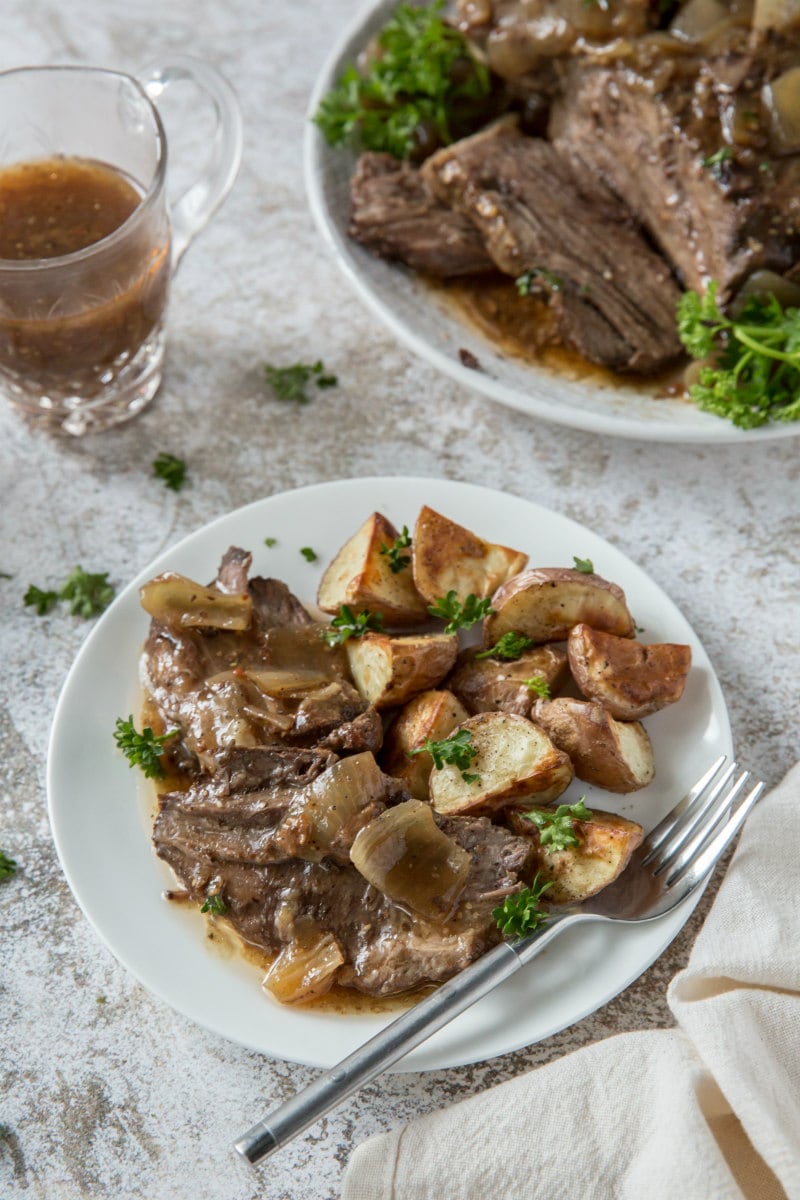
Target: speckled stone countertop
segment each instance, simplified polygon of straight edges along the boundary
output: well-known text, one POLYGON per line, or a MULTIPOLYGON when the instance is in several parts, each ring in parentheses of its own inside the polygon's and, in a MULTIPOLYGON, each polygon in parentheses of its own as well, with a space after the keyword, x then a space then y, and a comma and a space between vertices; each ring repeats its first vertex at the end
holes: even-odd
POLYGON ((797 757, 797 599, 800 551, 797 444, 794 440, 723 449, 617 441, 538 423, 461 390, 406 353, 352 297, 314 229, 304 199, 300 150, 307 94, 333 40, 354 7, 349 0, 229 1, 83 0, 4 0, 0 66, 79 61, 131 70, 171 52, 191 52, 219 66, 239 90, 246 122, 245 158, 237 186, 220 214, 187 256, 173 287, 165 384, 150 410, 122 430, 82 441, 57 440, 29 430, 9 408, 0 405, 0 571, 2 664, 0 844, 21 864, 17 876, 0 886, 0 1197, 45 1200, 250 1200, 259 1197, 323 1200, 337 1196, 350 1149, 372 1133, 457 1100, 611 1033, 668 1025, 665 985, 685 960, 711 894, 677 941, 643 977, 604 1009, 547 1042, 488 1063, 425 1075, 394 1074, 369 1087, 256 1174, 234 1156, 230 1142, 272 1102, 286 1098, 316 1075, 311 1069, 265 1059, 199 1029, 147 993, 106 951, 80 912, 59 869, 46 817, 45 770, 48 730, 59 689, 89 625, 62 614, 40 619, 21 605, 27 583, 61 580, 77 562, 124 584, 164 548, 221 513, 273 492, 335 477, 403 473, 455 478, 510 490, 582 521, 637 560, 678 603, 707 647, 729 703, 738 755, 772 783, 797 757), (339 374, 340 385, 301 410, 269 398, 260 380, 263 361, 295 362, 311 355, 339 374), (150 462, 165 447, 188 461, 192 483, 176 496, 151 478, 150 462))

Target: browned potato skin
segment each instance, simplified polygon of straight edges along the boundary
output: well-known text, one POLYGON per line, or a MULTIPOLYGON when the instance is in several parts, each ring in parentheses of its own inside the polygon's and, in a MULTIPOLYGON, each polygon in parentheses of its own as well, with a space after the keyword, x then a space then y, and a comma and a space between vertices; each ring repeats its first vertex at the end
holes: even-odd
POLYGON ((579 903, 598 893, 613 882, 626 868, 633 853, 643 841, 644 831, 641 825, 620 816, 593 808, 591 821, 573 821, 573 828, 580 844, 553 853, 541 845, 538 828, 521 813, 509 813, 508 823, 516 833, 531 839, 535 847, 535 867, 541 880, 549 880, 552 885, 545 894, 545 900, 556 904, 579 903))
POLYGON ((566 640, 574 625, 584 623, 622 637, 631 636, 634 631, 633 619, 627 607, 624 592, 616 585, 596 575, 565 568, 538 568, 522 572, 501 586, 492 598, 493 613, 486 617, 483 630, 484 644, 487 648, 493 645, 506 633, 512 631, 526 635, 538 644, 566 640))
POLYGON ((679 644, 654 644, 646 645, 580 624, 571 629, 568 641, 569 664, 574 678, 584 696, 600 703, 615 719, 628 721, 639 720, 681 699, 691 664, 691 647, 679 644))
POLYGON ((409 752, 422 746, 427 740, 436 741, 447 738, 469 715, 460 701, 449 690, 428 690, 416 696, 401 709, 385 736, 381 764, 384 772, 401 780, 414 798, 425 801, 429 800, 429 781, 434 762, 427 751, 409 758, 409 752))
POLYGON ((528 650, 518 660, 506 661, 492 658, 476 659, 481 647, 473 647, 460 654, 454 671, 447 684, 471 714, 488 711, 505 711, 528 717, 535 694, 523 682, 535 676, 542 676, 553 694, 567 679, 567 654, 560 646, 545 645, 528 650))
POLYGON ((428 635, 392 635, 380 633, 370 633, 360 638, 352 639, 345 643, 351 675, 361 695, 375 708, 384 709, 405 703, 418 693, 437 686, 449 673, 455 661, 458 645, 457 635, 436 634, 428 635))
POLYGON ((527 555, 507 547, 487 542, 468 530, 424 505, 417 519, 412 543, 414 583, 418 591, 430 605, 453 589, 462 604, 470 593, 481 599, 490 596, 502 583, 522 570, 528 561, 527 555))
POLYGON ((485 712, 471 717, 459 727, 469 730, 478 753, 469 766, 468 773, 479 774, 479 780, 469 784, 461 782, 462 770, 449 764, 432 772, 430 778, 430 798, 435 810, 445 815, 491 815, 508 806, 531 806, 536 803, 547 804, 562 794, 573 779, 573 770, 569 758, 552 744, 544 731, 520 715, 501 712, 485 712), (531 757, 524 763, 520 758, 520 748, 531 750, 531 757))
POLYGON ((545 730, 555 744, 570 757, 577 777, 614 793, 629 793, 647 786, 655 775, 651 744, 644 727, 637 722, 625 723, 615 721, 599 704, 563 697, 552 700, 539 700, 532 706, 531 719, 545 730), (636 752, 633 756, 620 741, 625 737, 635 741, 636 752))
MULTIPOLYGON (((382 547, 391 545, 399 536, 398 529, 380 513, 374 512, 339 551, 324 573, 317 594, 317 604, 324 612, 337 613, 341 605, 348 605, 357 611, 364 609, 381 614, 387 624, 398 626, 419 625, 429 619, 426 604, 415 588, 410 563, 402 570, 393 574, 388 556, 380 551, 382 547)), ((403 552, 410 559, 412 554, 408 551, 403 552)))

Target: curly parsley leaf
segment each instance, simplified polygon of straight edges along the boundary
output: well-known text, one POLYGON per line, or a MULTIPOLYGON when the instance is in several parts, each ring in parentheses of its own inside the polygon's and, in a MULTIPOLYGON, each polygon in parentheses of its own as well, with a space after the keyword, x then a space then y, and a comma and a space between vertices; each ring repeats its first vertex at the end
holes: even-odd
POLYGON ((227 911, 227 905, 220 894, 215 894, 207 897, 200 909, 201 913, 210 913, 216 915, 224 915, 227 911))
POLYGON ((447 145, 467 131, 462 122, 481 99, 489 95, 491 88, 489 71, 474 58, 464 36, 441 18, 445 0, 440 0, 424 9, 401 4, 378 35, 374 53, 362 73, 350 64, 342 74, 335 88, 324 97, 313 120, 331 145, 350 144, 364 149, 387 152, 398 158, 409 158, 424 144, 447 145))
POLYGON ((492 647, 475 655, 475 660, 483 660, 491 657, 507 661, 514 661, 520 658, 522 654, 534 644, 533 640, 527 636, 513 631, 509 631, 503 635, 492 647))
POLYGON ((0 881, 9 878, 15 874, 17 869, 17 862, 0 848, 0 881))
POLYGON ((24 596, 24 603, 26 606, 35 607, 37 614, 41 616, 45 615, 51 611, 57 603, 59 598, 58 592, 51 590, 43 590, 32 584, 28 588, 24 596))
POLYGON ((579 572, 589 574, 594 573, 594 566, 592 560, 588 558, 582 558, 573 556, 574 569, 579 572))
POLYGON ((523 681, 525 687, 542 699, 549 699, 551 695, 550 687, 545 677, 541 674, 537 674, 523 681))
POLYGON ((729 146, 724 146, 713 153, 704 157, 701 164, 703 168, 708 170, 718 179, 722 178, 724 171, 724 164, 730 161, 733 156, 733 149, 729 146))
POLYGON ((495 611, 491 607, 491 598, 479 599, 470 592, 463 604, 458 600, 456 591, 451 589, 444 598, 438 598, 433 605, 428 606, 428 612, 435 617, 445 620, 447 623, 444 630, 445 634, 451 634, 462 628, 467 629, 495 611))
POLYGON ((271 536, 263 538, 264 545, 268 548, 273 548, 277 543, 277 538, 271 536))
POLYGON ((373 613, 365 609, 356 615, 348 605, 341 605, 337 614, 332 620, 329 627, 323 631, 322 636, 329 646, 341 645, 351 638, 361 637, 370 631, 383 632, 383 616, 379 613, 373 613))
POLYGON ((318 560, 318 554, 310 547, 302 547, 300 550, 301 555, 307 560, 305 561, 312 563, 318 560))
POLYGON ((412 757, 425 752, 429 753, 433 759, 434 769, 441 770, 446 765, 452 765, 459 769, 466 783, 480 782, 480 775, 468 773, 467 769, 479 752, 473 743, 471 730, 461 728, 444 740, 427 739, 420 747, 407 751, 407 756, 412 757))
POLYGON ((585 807, 585 797, 581 797, 574 805, 559 805, 556 810, 536 809, 523 814, 536 825, 540 833, 540 843, 551 853, 557 852, 580 843, 574 828, 574 821, 587 821, 592 819, 592 812, 585 807))
POLYGON ((130 767, 140 766, 146 778, 163 778, 165 774, 162 759, 164 744, 179 734, 177 729, 162 735, 155 735, 151 727, 145 727, 140 734, 135 728, 133 714, 126 720, 121 718, 117 719, 113 736, 118 747, 128 759, 130 767))
POLYGON ((278 399, 303 404, 310 402, 305 389, 312 380, 318 388, 323 389, 338 386, 338 379, 335 375, 326 373, 321 359, 312 364, 296 364, 286 367, 277 367, 266 363, 264 369, 266 382, 278 399))
POLYGON ((552 881, 540 882, 538 871, 531 886, 507 896, 502 905, 495 908, 492 914, 501 932, 505 937, 518 938, 532 932, 549 919, 548 911, 539 907, 539 901, 545 891, 552 886, 552 881))
POLYGON ((678 304, 678 333, 685 348, 693 358, 710 361, 700 369, 697 381, 688 388, 691 399, 702 409, 728 419, 742 429, 756 428, 772 420, 786 422, 800 419, 800 308, 783 308, 774 295, 750 297, 734 319, 722 314, 716 299, 719 284, 712 280, 703 296, 691 291, 684 294, 678 304))
POLYGON ((380 554, 388 558, 391 572, 396 575, 411 564, 411 556, 402 554, 403 550, 411 546, 411 539, 407 526, 404 525, 400 535, 392 542, 391 547, 381 543, 380 554))
POLYGON ((161 452, 152 463, 153 472, 154 476, 163 480, 167 488, 177 492, 181 490, 186 481, 186 463, 178 457, 166 452, 161 452))
POLYGON ((114 596, 115 589, 108 581, 108 573, 87 573, 78 565, 69 576, 59 593, 59 599, 69 602, 71 614, 87 619, 102 612, 109 604, 114 596))

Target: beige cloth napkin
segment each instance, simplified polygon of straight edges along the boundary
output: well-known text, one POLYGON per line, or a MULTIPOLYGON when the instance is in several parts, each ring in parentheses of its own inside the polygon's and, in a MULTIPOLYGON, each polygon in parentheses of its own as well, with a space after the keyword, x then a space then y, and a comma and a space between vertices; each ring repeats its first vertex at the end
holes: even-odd
POLYGON ((619 1035, 581 1050, 441 1112, 367 1141, 354 1152, 345 1178, 343 1200, 740 1200, 800 1199, 800 763, 751 814, 727 874, 684 971, 673 980, 667 997, 679 1028, 619 1035))

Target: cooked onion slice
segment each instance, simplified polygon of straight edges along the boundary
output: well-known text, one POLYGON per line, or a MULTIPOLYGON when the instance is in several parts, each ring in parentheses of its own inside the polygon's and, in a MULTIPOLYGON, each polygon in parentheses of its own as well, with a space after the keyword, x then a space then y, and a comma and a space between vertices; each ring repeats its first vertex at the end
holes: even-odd
POLYGON ((417 800, 409 800, 385 811, 366 825, 357 835, 350 852, 351 861, 370 883, 401 907, 435 921, 443 921, 451 914, 463 889, 470 865, 471 855, 437 828, 429 805, 417 800))
POLYGON ((150 615, 166 624, 183 628, 202 627, 240 631, 250 628, 252 614, 252 603, 249 594, 227 595, 213 588, 207 588, 179 574, 168 572, 151 580, 140 589, 140 601, 143 607, 150 615))
POLYGON ((313 830, 304 857, 311 858, 315 851, 321 859, 329 851, 336 837, 351 819, 371 802, 381 799, 384 793, 384 778, 371 752, 367 751, 337 761, 302 791, 306 802, 303 811, 303 818, 310 823, 313 830))
POLYGON ((295 923, 294 940, 286 945, 270 967, 262 983, 263 988, 268 991, 281 1003, 295 1003, 308 1000, 326 993, 335 981, 336 973, 345 960, 338 942, 332 934, 323 932, 312 918, 306 916, 295 923))
POLYGON ((321 687, 329 682, 329 676, 314 670, 267 670, 246 670, 247 678, 253 682, 264 695, 276 698, 296 696, 321 687))

